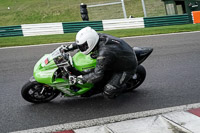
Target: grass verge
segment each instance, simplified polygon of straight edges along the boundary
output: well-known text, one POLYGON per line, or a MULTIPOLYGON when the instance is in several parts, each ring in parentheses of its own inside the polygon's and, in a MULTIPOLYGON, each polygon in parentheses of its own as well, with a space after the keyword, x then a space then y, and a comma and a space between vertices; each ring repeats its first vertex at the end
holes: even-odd
MULTIPOLYGON (((172 33, 185 32, 196 31, 200 31, 200 24, 186 24, 188 25, 184 25, 166 26, 161 27, 145 28, 135 29, 117 30, 105 31, 101 31, 101 33, 104 33, 112 35, 118 37, 138 36, 149 35, 161 34, 172 33)), ((69 34, 55 35, 36 36, 28 37, 1 37, 0 40, 0 47, 20 46, 28 45, 47 44, 49 43, 72 42, 75 40, 76 33, 67 33, 69 34)))
MULTIPOLYGON (((106 3, 116 2, 120 2, 122 0, 0 0, 0 26, 16 25, 27 24, 41 23, 64 22, 73 22, 82 21, 80 13, 80 4, 83 2, 89 5, 101 4, 106 3)), ((99 20, 123 18, 123 13, 121 4, 116 4, 118 5, 113 5, 96 7, 88 8, 88 13, 90 20, 99 20)), ((161 16, 166 15, 165 11, 164 2, 160 0, 145 0, 147 13, 148 17, 152 16, 161 16)), ((125 0, 125 5, 127 16, 131 15, 135 17, 143 17, 143 13, 141 0, 125 0)))

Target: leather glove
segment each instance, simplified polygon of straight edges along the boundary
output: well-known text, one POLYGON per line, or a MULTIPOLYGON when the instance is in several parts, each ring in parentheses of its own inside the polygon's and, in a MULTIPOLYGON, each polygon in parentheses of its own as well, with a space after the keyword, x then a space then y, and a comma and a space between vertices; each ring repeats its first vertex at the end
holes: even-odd
POLYGON ((62 45, 62 47, 65 53, 66 52, 72 51, 78 48, 78 45, 75 43, 73 43, 69 45, 62 45))
POLYGON ((72 85, 76 84, 77 79, 76 76, 69 76, 69 84, 72 85))
POLYGON ((83 80, 83 76, 81 75, 80 74, 77 78, 77 83, 80 84, 84 84, 85 82, 83 80))
POLYGON ((76 84, 76 83, 80 84, 84 84, 83 77, 82 75, 78 76, 79 77, 74 76, 70 75, 72 76, 69 76, 69 84, 72 85, 76 84))

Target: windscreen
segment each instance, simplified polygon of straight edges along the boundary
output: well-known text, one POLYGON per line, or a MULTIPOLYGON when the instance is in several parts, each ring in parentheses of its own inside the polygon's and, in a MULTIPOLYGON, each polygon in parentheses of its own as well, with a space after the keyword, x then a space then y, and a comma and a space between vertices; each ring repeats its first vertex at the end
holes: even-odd
POLYGON ((56 64, 56 65, 60 65, 68 63, 67 62, 67 61, 64 57, 62 52, 61 52, 62 50, 63 52, 62 47, 59 47, 51 53, 53 59, 56 64))

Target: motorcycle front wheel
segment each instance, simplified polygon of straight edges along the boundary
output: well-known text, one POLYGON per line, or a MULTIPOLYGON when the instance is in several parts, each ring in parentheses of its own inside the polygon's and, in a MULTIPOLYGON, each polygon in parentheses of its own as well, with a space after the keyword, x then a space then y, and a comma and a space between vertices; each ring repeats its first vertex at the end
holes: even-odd
POLYGON ((132 78, 128 81, 126 85, 127 87, 126 86, 126 91, 131 91, 135 89, 141 85, 144 81, 146 77, 146 72, 145 68, 141 65, 140 64, 137 68, 136 73, 133 78, 132 78))
POLYGON ((32 81, 28 81, 22 88, 21 93, 22 97, 27 101, 33 103, 43 103, 48 102, 57 97, 60 93, 58 90, 54 90, 53 88, 47 85, 39 83, 35 81, 31 82, 32 81))

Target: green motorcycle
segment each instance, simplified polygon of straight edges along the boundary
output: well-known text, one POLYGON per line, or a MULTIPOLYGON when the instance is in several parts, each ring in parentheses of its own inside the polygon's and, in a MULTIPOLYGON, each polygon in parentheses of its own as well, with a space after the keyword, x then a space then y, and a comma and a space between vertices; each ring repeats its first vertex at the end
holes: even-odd
MULTIPOLYGON (((100 82, 96 84, 84 83, 86 84, 80 84, 69 77, 82 75, 88 73, 93 70, 96 66, 96 59, 91 56, 93 54, 85 55, 80 52, 78 52, 73 56, 70 55, 70 52, 65 52, 64 49, 65 46, 62 45, 49 54, 44 55, 36 64, 34 68, 33 75, 30 79, 22 88, 21 93, 23 98, 27 101, 33 103, 42 103, 47 102, 55 98, 60 94, 64 96, 69 97, 78 96, 87 97, 103 92, 103 87, 110 78, 111 73, 105 74, 105 78, 100 82)), ((152 53, 153 49, 145 47, 141 48, 137 47, 133 47, 136 54, 139 66, 138 64, 136 73, 127 83, 126 91, 131 91, 135 89, 142 84, 145 79, 146 75, 146 71, 144 67, 140 64, 152 53)))

